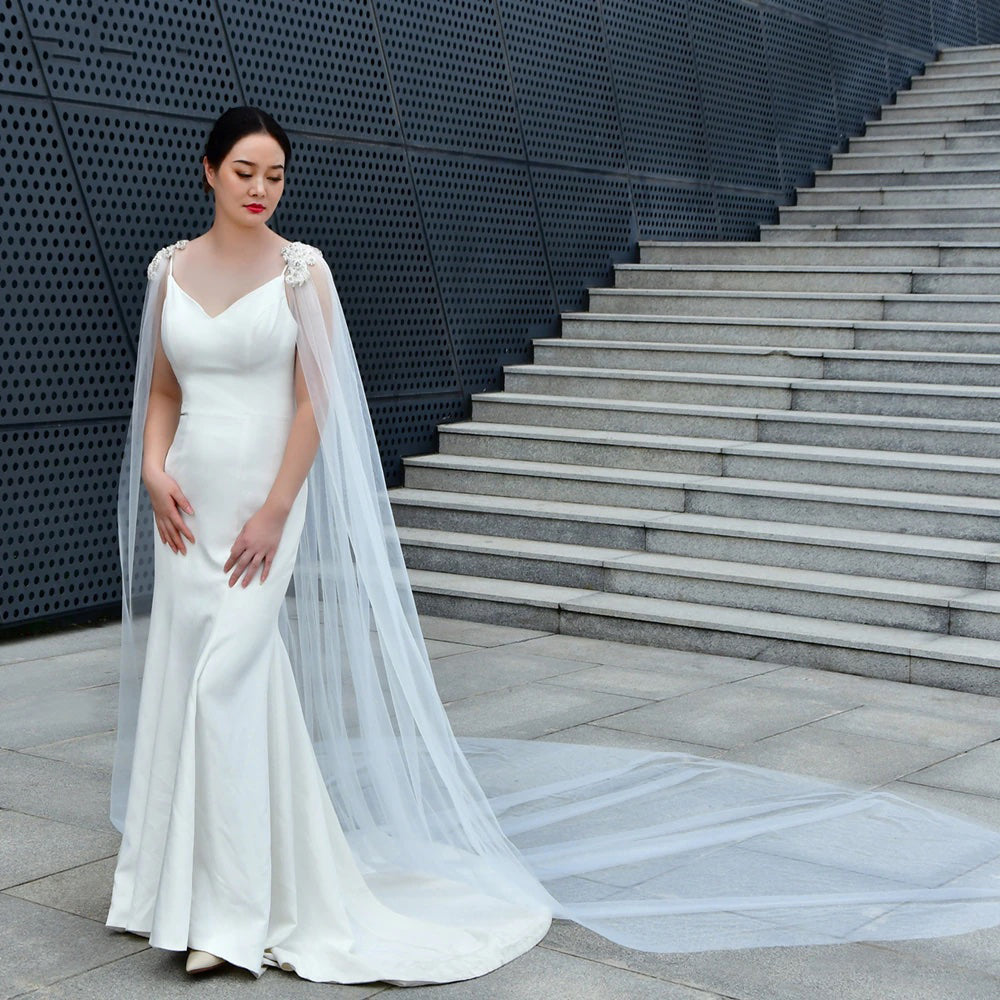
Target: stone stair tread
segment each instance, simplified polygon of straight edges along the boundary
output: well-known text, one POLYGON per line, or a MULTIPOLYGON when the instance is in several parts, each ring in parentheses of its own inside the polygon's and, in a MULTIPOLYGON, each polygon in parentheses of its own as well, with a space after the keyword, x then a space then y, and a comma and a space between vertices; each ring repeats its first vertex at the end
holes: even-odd
POLYGON ((598 592, 590 590, 501 579, 487 578, 415 569, 407 569, 412 588, 419 592, 427 592, 466 597, 479 597, 495 602, 514 604, 530 603, 535 606, 547 608, 558 608, 567 603, 598 592))
POLYGON ((577 338, 562 336, 554 337, 532 338, 533 345, 551 346, 560 345, 576 348, 604 348, 623 351, 636 350, 669 353, 692 352, 711 354, 735 354, 757 356, 784 354, 795 356, 882 360, 899 360, 910 362, 960 363, 994 365, 1000 364, 1000 353, 879 350, 851 348, 814 348, 789 345, 743 345, 648 341, 604 340, 597 338, 577 338))
POLYGON ((562 320, 609 322, 624 322, 683 325, 710 322, 714 324, 741 326, 787 326, 792 328, 845 329, 877 330, 881 331, 912 330, 918 332, 967 332, 1000 333, 1000 324, 943 321, 851 319, 817 319, 806 317, 752 317, 738 316, 728 317, 716 316, 635 314, 620 313, 562 312, 562 320))
POLYGON ((413 569, 407 572, 414 591, 479 598, 493 602, 534 605, 587 614, 603 614, 609 616, 787 639, 823 645, 845 646, 889 653, 908 654, 934 659, 990 666, 1000 664, 1000 641, 945 635, 914 630, 712 605, 696 604, 523 582, 413 569))
MULTIPOLYGON (((827 273, 834 274, 853 273, 874 274, 993 275, 1000 275, 1000 267, 974 266, 879 265, 850 265, 775 264, 761 263, 732 264, 615 263, 615 271, 657 272, 662 271, 699 273, 704 272, 733 272, 748 273, 769 272, 823 274, 827 273)), ((861 188, 848 188, 843 191, 853 192, 869 190, 861 188)), ((870 190, 895 190, 882 188, 870 190)), ((828 188, 823 191, 835 191, 828 188)))
POLYGON ((477 401, 511 403, 518 405, 561 406, 653 413, 695 415, 789 421, 855 426, 931 430, 937 430, 1000 434, 1000 422, 828 411, 798 410, 714 404, 679 403, 627 400, 594 396, 573 396, 519 393, 502 390, 473 393, 470 399, 477 401))
MULTIPOLYGON (((513 437, 591 443, 629 445, 652 449, 716 452, 722 454, 757 455, 765 457, 792 457, 808 461, 835 461, 847 463, 971 472, 1000 474, 1000 458, 836 447, 810 444, 778 443, 706 437, 657 434, 626 431, 555 427, 530 424, 513 424, 466 420, 440 426, 440 433, 513 437)), ((996 509, 1000 515, 1000 500, 996 509)))
POLYGON ((1000 398, 1000 387, 926 382, 896 382, 838 379, 822 379, 788 376, 763 376, 690 372, 680 372, 633 369, 592 368, 535 364, 503 366, 506 372, 521 372, 578 377, 643 379, 649 381, 679 381, 734 385, 750 385, 764 387, 800 388, 860 392, 884 392, 890 390, 912 394, 939 395, 990 398, 1000 398))
POLYGON ((401 543, 466 552, 495 553, 527 559, 655 573, 768 587, 940 607, 948 607, 959 601, 961 606, 1000 614, 1000 595, 967 587, 797 568, 784 566, 601 547, 440 530, 402 527, 399 531, 401 543))
MULTIPOLYGON (((922 192, 939 192, 943 185, 936 185, 910 185, 904 188, 882 185, 874 185, 870 187, 842 187, 830 186, 822 188, 823 193, 842 194, 848 198, 860 193, 883 192, 890 191, 894 193, 904 191, 908 194, 918 194, 922 192)), ((1000 190, 1000 183, 993 183, 989 184, 964 184, 960 186, 963 191, 987 191, 992 192, 1000 190)), ((987 171, 997 177, 997 171, 987 171)), ((838 170, 830 172, 835 175, 840 173, 838 170)), ((906 207, 904 206, 880 206, 884 207, 906 207)), ((866 206, 861 207, 880 207, 879 206, 866 206)), ((955 207, 945 205, 944 207, 955 207)))
MULTIPOLYGON (((1000 540, 994 543, 899 532, 895 533, 858 528, 844 528, 793 522, 786 522, 694 513, 653 511, 653 520, 645 522, 660 528, 706 534, 723 534, 736 537, 834 547, 846 547, 868 551, 962 559, 985 562, 1000 560, 1000 540)), ((509 548, 509 538, 501 536, 500 547, 509 548)), ((440 530, 405 528, 407 532, 440 530)), ((996 595, 1000 603, 1000 592, 985 592, 996 595)))
MULTIPOLYGON (((695 295, 702 298, 723 299, 775 299, 806 301, 812 300, 909 302, 994 303, 1000 306, 1000 290, 996 295, 976 294, 909 293, 814 291, 767 291, 715 289, 658 289, 603 287, 590 286, 586 291, 591 295, 679 298, 695 295)), ((593 309, 589 315, 600 317, 605 315, 593 309)))
POLYGON ((917 630, 824 619, 780 613, 672 601, 599 592, 572 599, 566 610, 642 620, 789 639, 819 644, 864 649, 995 667, 1000 663, 1000 641, 945 635, 917 630))
MULTIPOLYGON (((726 241, 722 240, 709 242, 699 241, 640 239, 637 242, 638 247, 693 249, 703 249, 707 246, 730 248, 753 248, 761 245, 756 241, 726 241)), ((952 242, 918 241, 908 240, 893 245, 898 247, 957 249, 981 248, 992 249, 1000 249, 1000 242, 990 241, 974 244, 963 242, 952 242)), ((845 241, 837 245, 847 248, 852 247, 866 249, 872 245, 867 242, 852 243, 845 241)), ((798 246, 825 249, 829 248, 829 242, 819 241, 812 243, 798 244, 798 246)))
MULTIPOLYGON (((998 501, 990 498, 777 480, 621 469, 473 456, 450 456, 433 454, 404 460, 443 467, 505 471, 514 474, 541 475, 565 479, 608 482, 625 485, 644 485, 678 489, 686 487, 768 497, 884 506, 888 507, 997 516, 998 501), (457 459, 463 463, 446 465, 444 459, 457 459)), ((506 509, 523 510, 557 517, 590 519, 601 518, 623 524, 645 524, 667 518, 672 512, 501 496, 489 497, 506 509)), ((399 487, 392 490, 392 500, 402 503, 418 503, 439 506, 451 505, 465 509, 481 509, 484 495, 399 487)))

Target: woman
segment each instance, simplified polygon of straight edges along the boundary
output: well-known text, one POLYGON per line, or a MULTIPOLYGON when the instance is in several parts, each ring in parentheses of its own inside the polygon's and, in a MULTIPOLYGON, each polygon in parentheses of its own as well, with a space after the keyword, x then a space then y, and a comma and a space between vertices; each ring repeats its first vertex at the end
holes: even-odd
POLYGON ((282 128, 258 108, 234 108, 214 123, 203 158, 204 183, 215 197, 215 218, 208 233, 164 247, 150 262, 139 342, 135 395, 118 499, 123 581, 123 637, 118 738, 112 793, 112 822, 123 833, 107 926, 148 936, 152 946, 188 952, 192 973, 231 963, 258 975, 273 964, 313 981, 432 983, 480 976, 535 945, 555 915, 575 919, 626 945, 660 951, 926 936, 1000 922, 1000 835, 875 793, 855 793, 807 779, 702 758, 531 742, 468 740, 459 749, 436 691, 393 521, 365 398, 336 286, 319 249, 284 240, 266 226, 283 192, 292 149, 282 128), (135 578, 145 536, 155 531, 154 590, 147 616, 135 578))

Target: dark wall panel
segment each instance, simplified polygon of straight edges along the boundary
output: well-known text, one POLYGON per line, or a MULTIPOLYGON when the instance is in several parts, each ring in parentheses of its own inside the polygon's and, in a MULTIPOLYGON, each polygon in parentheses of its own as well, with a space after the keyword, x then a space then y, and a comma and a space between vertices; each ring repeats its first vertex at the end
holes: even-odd
MULTIPOLYGON (((0 0, 0 125, 3 131, 0 278, 4 325, 0 348, 0 462, 3 511, 0 628, 112 607, 118 602, 115 496, 147 262, 158 247, 207 229, 212 205, 200 189, 200 153, 212 120, 230 105, 262 106, 287 128, 294 146, 286 194, 273 221, 277 232, 319 246, 331 264, 348 317, 388 481, 401 481, 401 456, 434 449, 437 424, 467 416, 471 392, 501 386, 501 365, 530 359, 532 338, 557 333, 559 312, 586 308, 588 286, 607 283, 612 263, 631 258, 638 238, 750 239, 850 134, 943 45, 1000 42, 997 0, 445 0, 144 0, 0 0)), ((149 579, 149 546, 139 552, 139 576, 149 579)))

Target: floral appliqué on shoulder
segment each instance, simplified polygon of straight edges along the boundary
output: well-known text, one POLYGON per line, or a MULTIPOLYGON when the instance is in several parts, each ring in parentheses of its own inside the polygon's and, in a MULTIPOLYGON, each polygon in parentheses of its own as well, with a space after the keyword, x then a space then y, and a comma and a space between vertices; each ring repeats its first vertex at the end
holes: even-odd
POLYGON ((183 249, 187 244, 189 240, 183 239, 172 244, 162 248, 158 251, 151 260, 147 268, 147 278, 152 279, 165 261, 172 257, 175 251, 183 249))
POLYGON ((294 286, 299 286, 305 283, 309 276, 308 268, 322 260, 322 253, 318 248, 301 242, 293 242, 281 249, 281 253, 286 262, 285 283, 294 286))

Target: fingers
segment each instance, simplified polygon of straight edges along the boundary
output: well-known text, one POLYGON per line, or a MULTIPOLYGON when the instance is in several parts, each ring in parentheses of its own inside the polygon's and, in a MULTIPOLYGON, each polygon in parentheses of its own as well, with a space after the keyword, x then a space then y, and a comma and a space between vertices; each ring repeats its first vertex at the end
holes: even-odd
POLYGON ((178 487, 173 496, 174 499, 178 506, 190 515, 194 514, 193 508, 188 500, 179 487, 178 487))
POLYGON ((273 550, 254 552, 247 547, 237 554, 235 544, 229 558, 224 566, 224 572, 229 572, 230 568, 234 570, 229 580, 229 586, 233 587, 243 577, 242 585, 246 587, 256 575, 258 569, 262 569, 260 583, 264 582, 274 554, 273 550))

